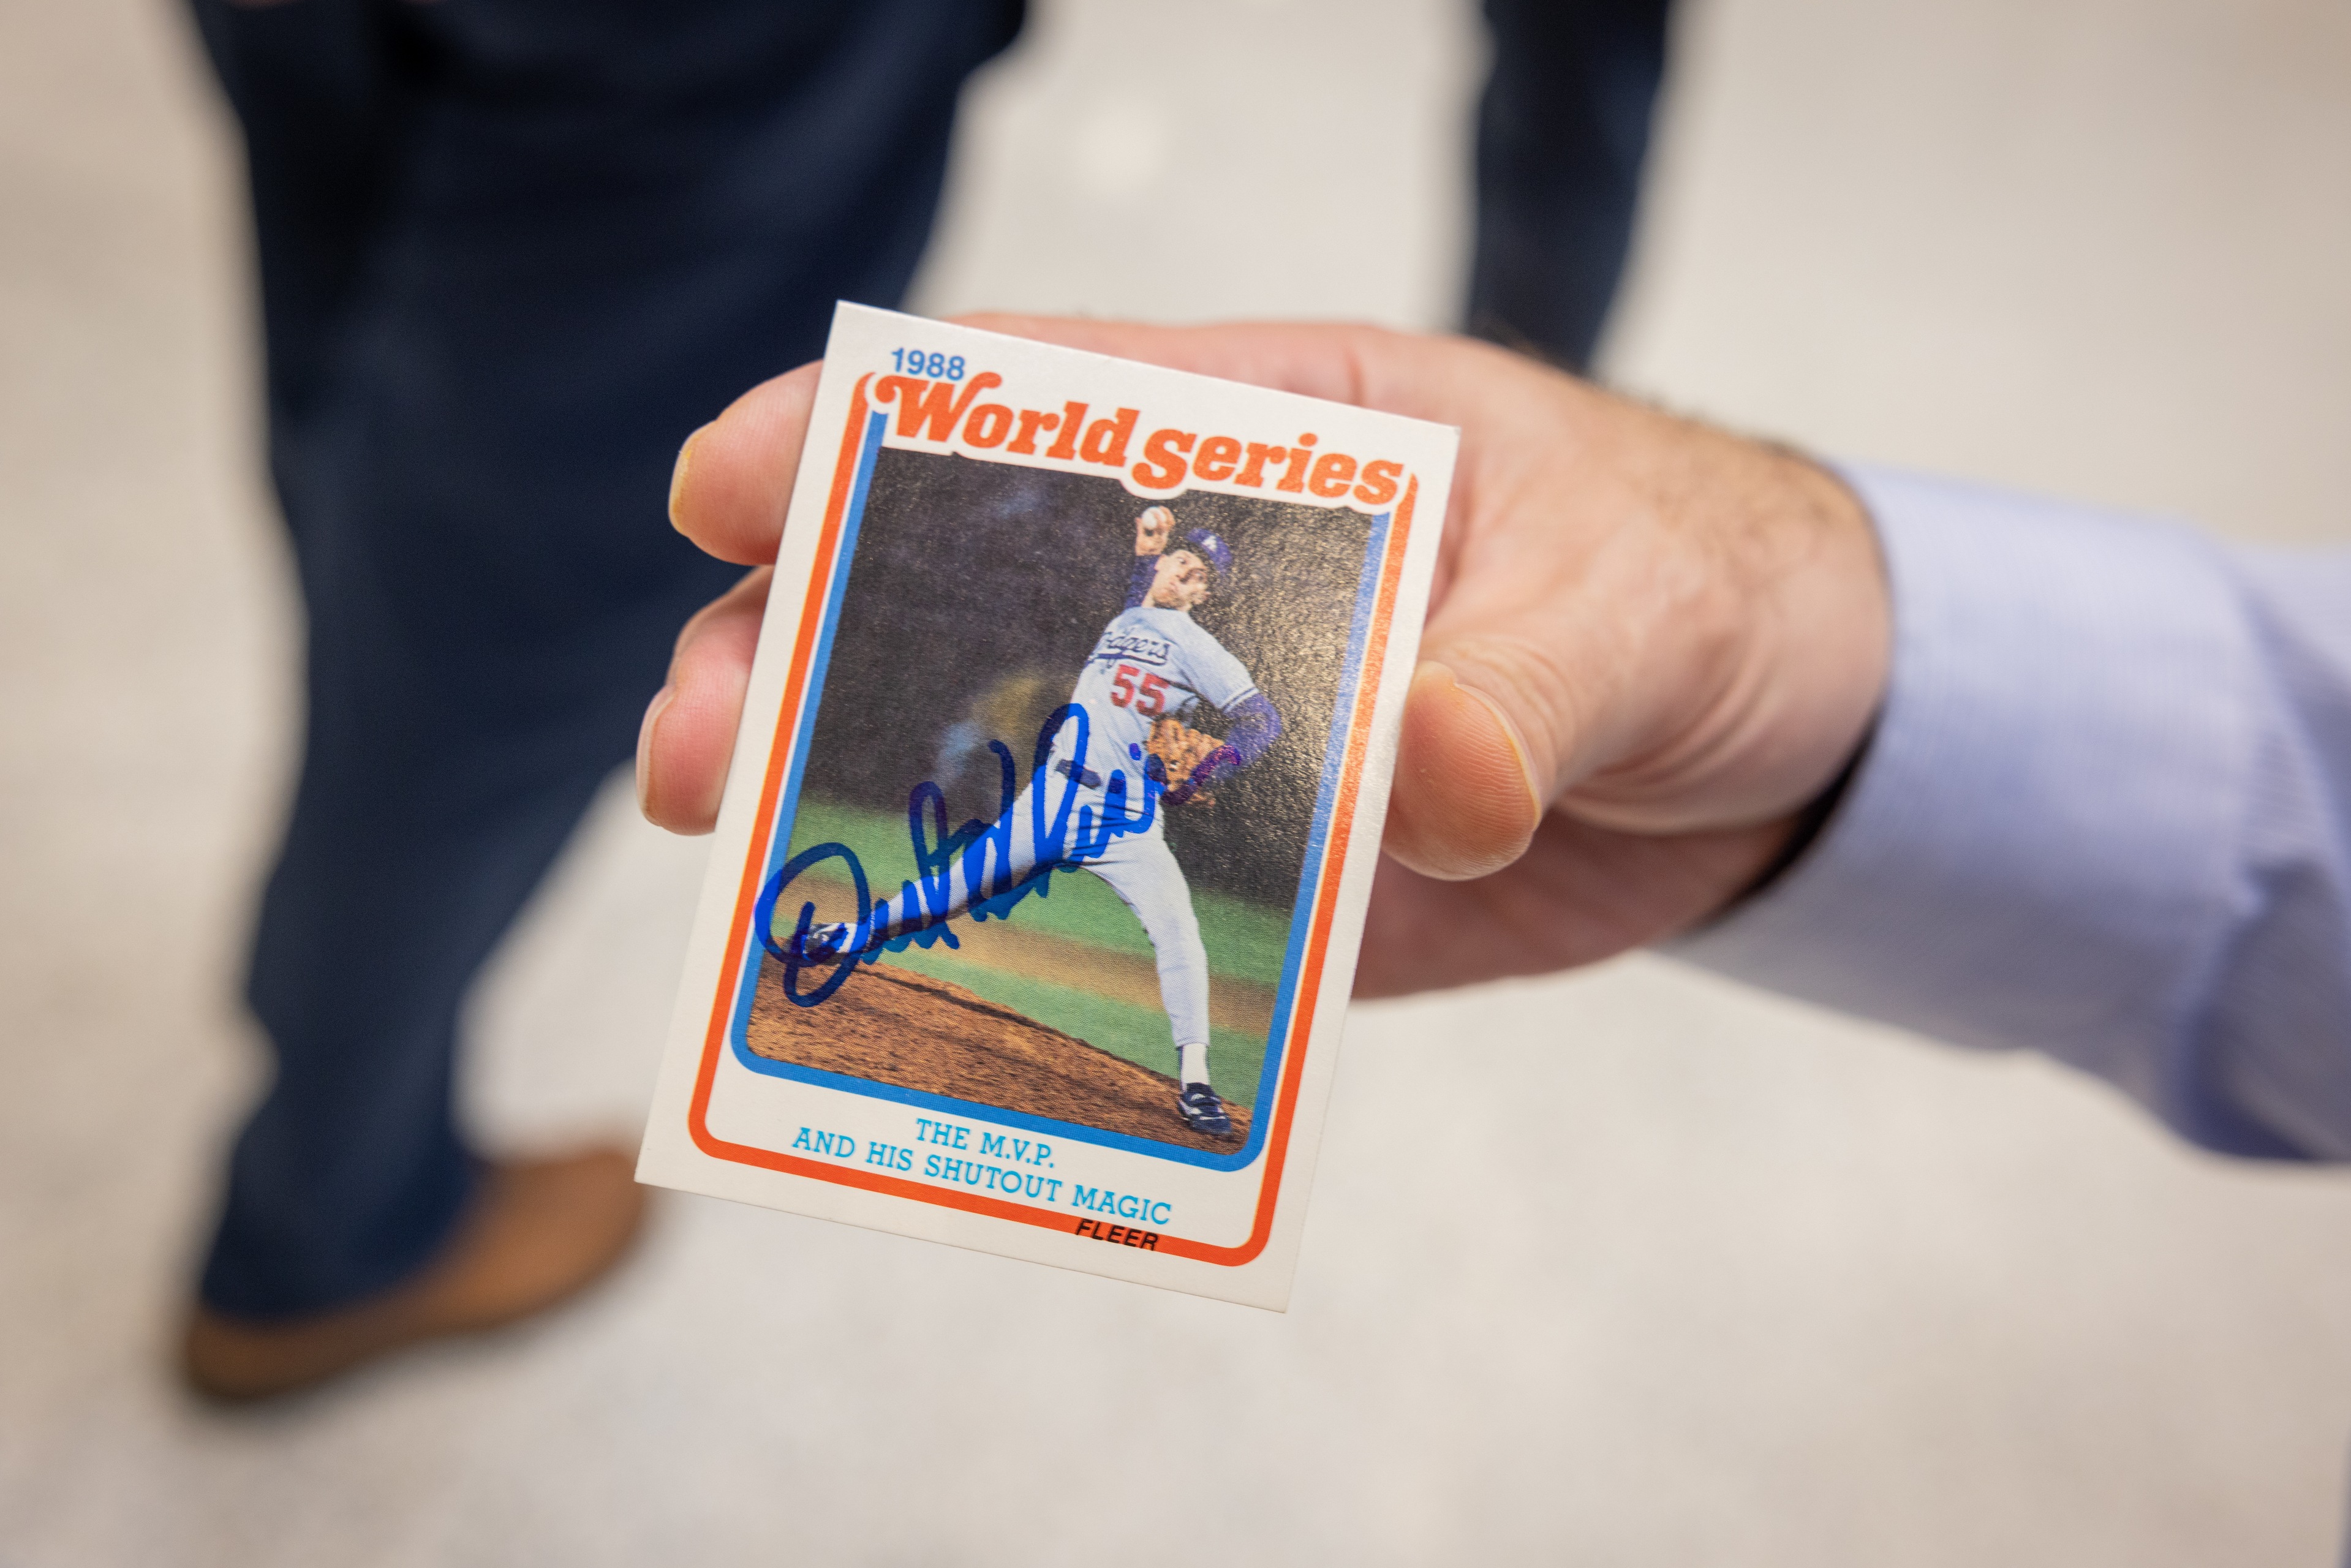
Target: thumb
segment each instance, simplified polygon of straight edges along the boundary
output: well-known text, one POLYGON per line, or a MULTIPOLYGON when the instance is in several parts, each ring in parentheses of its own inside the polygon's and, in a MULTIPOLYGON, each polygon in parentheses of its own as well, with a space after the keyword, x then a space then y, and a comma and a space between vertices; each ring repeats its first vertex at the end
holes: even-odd
POLYGON ((1493 699, 1461 683, 1445 663, 1421 663, 1410 685, 1383 845, 1385 852, 1413 871, 1444 881, 1462 881, 1488 875, 1511 863, 1525 852, 1545 810, 1521 735, 1493 699))

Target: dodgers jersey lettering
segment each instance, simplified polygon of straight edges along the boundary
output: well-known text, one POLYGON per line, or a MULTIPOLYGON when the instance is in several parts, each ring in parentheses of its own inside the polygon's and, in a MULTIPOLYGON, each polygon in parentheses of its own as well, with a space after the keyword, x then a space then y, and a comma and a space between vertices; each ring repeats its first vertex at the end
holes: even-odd
MULTIPOLYGON (((1202 700, 1225 712, 1258 689, 1244 665, 1186 612, 1144 606, 1125 610, 1107 625, 1077 680, 1071 699, 1084 709, 1089 722, 1088 747, 1081 764, 1107 781, 1113 768, 1126 773, 1130 793, 1138 791, 1142 768, 1138 758, 1158 716, 1180 715, 1202 700)), ((1055 760, 1070 757, 1075 732, 1073 720, 1055 741, 1055 760)))

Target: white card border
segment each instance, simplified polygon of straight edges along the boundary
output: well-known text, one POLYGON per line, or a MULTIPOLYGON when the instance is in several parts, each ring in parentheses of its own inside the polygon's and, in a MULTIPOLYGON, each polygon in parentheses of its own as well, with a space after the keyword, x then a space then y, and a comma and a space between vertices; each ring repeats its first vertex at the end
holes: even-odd
MULTIPOLYGON (((843 303, 837 308, 827 362, 841 369, 819 382, 734 753, 758 764, 730 770, 638 1169, 640 1180, 1279 1311, 1287 1303, 1374 868, 1402 716, 1429 591, 1458 435, 1448 428, 1249 386, 843 303), (1259 1241, 1232 1262, 1150 1251, 883 1190, 714 1155, 689 1124, 712 1037, 714 1001, 724 988, 720 1013, 732 1012, 737 980, 727 959, 766 794, 796 652, 810 613, 823 614, 824 595, 811 592, 835 485, 847 487, 858 453, 849 429, 857 361, 887 340, 919 341, 1039 371, 1040 379, 1084 384, 1139 403, 1154 386, 1209 384, 1242 415, 1267 428, 1302 418, 1407 458, 1413 487, 1397 505, 1405 538, 1383 626, 1374 622, 1364 655, 1380 659, 1352 785, 1354 799, 1343 824, 1335 806, 1328 831, 1346 834, 1329 909, 1311 1016, 1298 1024, 1283 1068, 1297 1064, 1286 1124, 1270 1133, 1260 1159, 1280 1157, 1282 1170, 1259 1241)), ((1270 1103, 1282 1116, 1283 1091, 1270 1103)))

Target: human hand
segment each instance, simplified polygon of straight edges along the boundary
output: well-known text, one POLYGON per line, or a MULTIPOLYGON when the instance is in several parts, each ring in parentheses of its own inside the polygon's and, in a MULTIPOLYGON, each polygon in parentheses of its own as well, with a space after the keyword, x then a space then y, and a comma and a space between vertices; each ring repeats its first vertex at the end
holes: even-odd
MULTIPOLYGON (((1587 963, 1692 926, 1720 910, 1772 862, 1805 806, 1839 774, 1865 735, 1887 678, 1891 618, 1875 538, 1860 505, 1838 480, 1801 456, 1641 406, 1488 345, 1352 327, 1270 325, 1176 329, 1024 318, 977 318, 971 325, 1459 425, 1463 438, 1418 669, 1413 680, 1360 969, 1360 994, 1396 994, 1587 963)), ((758 570, 689 623, 641 737, 638 783, 647 816, 678 831, 708 831, 723 785, 768 582, 758 570)), ((711 554, 747 565, 774 559, 818 371, 810 365, 753 389, 687 442, 672 486, 673 521, 711 554)))
POLYGON ((1154 506, 1144 509, 1135 519, 1135 554, 1139 557, 1155 557, 1164 554, 1174 523, 1173 513, 1165 506, 1154 506))

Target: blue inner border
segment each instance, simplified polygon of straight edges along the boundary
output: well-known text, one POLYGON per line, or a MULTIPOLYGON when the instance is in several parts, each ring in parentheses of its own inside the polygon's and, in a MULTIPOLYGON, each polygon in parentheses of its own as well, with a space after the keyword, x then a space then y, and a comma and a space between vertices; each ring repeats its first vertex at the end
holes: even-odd
MULTIPOLYGON (((1239 1151, 1221 1155, 763 1058, 748 1050, 747 1033, 764 945, 748 941, 729 1039, 737 1060, 749 1071, 1068 1139, 1214 1169, 1235 1170, 1251 1164, 1261 1153, 1277 1092, 1300 974, 1313 920, 1316 891, 1329 841, 1329 821, 1344 766, 1348 722, 1352 716, 1393 513, 1380 513, 1372 523, 1300 884, 1247 1143, 1239 1151)), ((836 554, 820 631, 806 687, 815 699, 805 702, 760 883, 764 886, 788 857, 792 826, 838 622, 875 465, 887 426, 886 413, 871 413, 836 554)))

